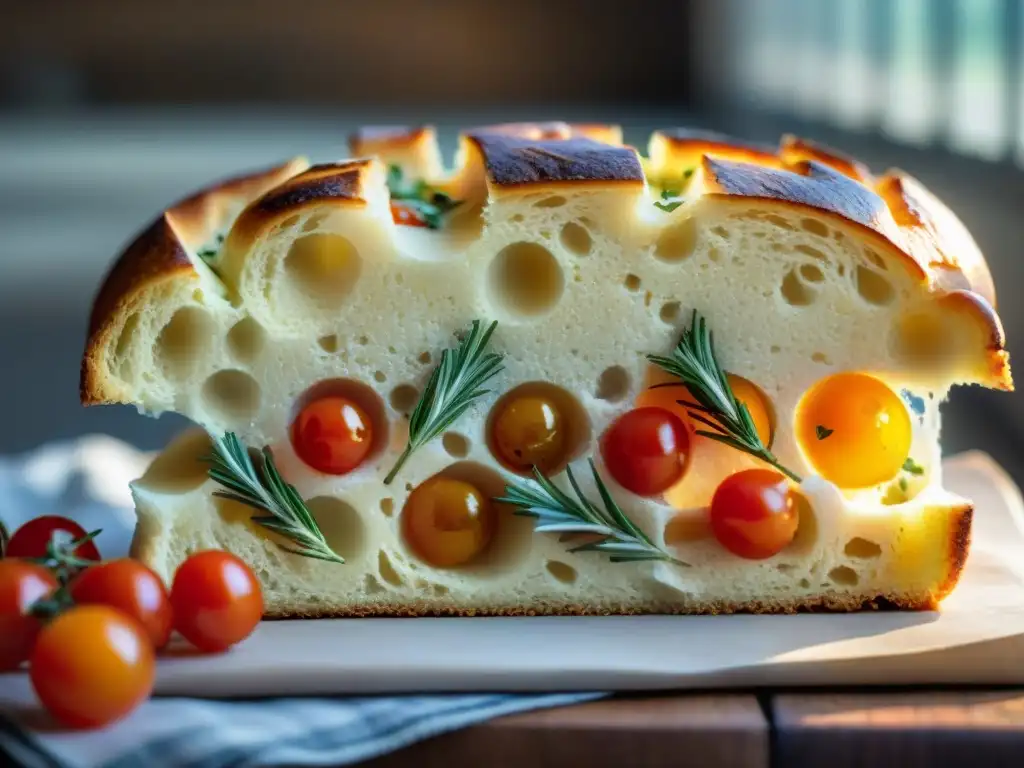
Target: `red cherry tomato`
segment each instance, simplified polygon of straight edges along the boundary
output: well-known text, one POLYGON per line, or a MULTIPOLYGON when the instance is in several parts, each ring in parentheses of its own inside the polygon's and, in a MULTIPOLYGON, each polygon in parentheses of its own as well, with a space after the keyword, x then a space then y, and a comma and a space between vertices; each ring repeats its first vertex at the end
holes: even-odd
POLYGON ((730 552, 747 559, 763 559, 775 555, 793 540, 800 521, 795 496, 789 482, 782 474, 769 469, 749 469, 731 475, 720 484, 713 497, 710 508, 710 522, 714 537, 730 552))
POLYGON ((411 207, 399 201, 391 201, 390 206, 392 217, 395 224, 407 226, 424 227, 428 226, 425 220, 411 207))
POLYGON ((42 626, 40 621, 28 613, 34 603, 52 593, 59 586, 56 577, 43 566, 21 560, 5 559, 0 562, 0 671, 13 670, 28 658, 38 633, 42 626))
MULTIPOLYGON (((29 558, 33 559, 46 557, 49 543, 55 539, 58 545, 66 545, 85 536, 86 532, 77 522, 58 516, 41 516, 27 522, 15 531, 8 543, 5 557, 29 558)), ((81 559, 100 561, 100 552, 93 540, 82 542, 71 554, 81 559)))
POLYGON ((246 638, 255 628, 262 617, 263 601, 260 585, 250 568, 238 557, 220 550, 208 550, 191 555, 177 570, 171 589, 171 602, 173 607, 175 628, 190 642, 201 650, 209 652, 222 651, 246 638))
POLYGON ((141 562, 126 558, 101 563, 84 570, 70 583, 70 593, 75 604, 104 604, 117 609, 136 620, 146 631, 155 649, 163 648, 168 641, 171 632, 173 616, 168 592, 159 576, 141 562))
POLYGON ((659 407, 642 407, 627 412, 617 419, 607 430, 601 441, 602 456, 610 474, 623 488, 642 496, 652 496, 663 492, 677 482, 683 473, 689 451, 689 436, 685 426, 676 414, 659 407))
POLYGON ((370 419, 362 408, 348 397, 328 396, 313 401, 302 409, 292 426, 292 443, 297 454, 306 464, 325 474, 340 475, 350 472, 360 465, 369 453, 373 440, 373 429, 370 419))
POLYGON ((100 727, 124 717, 150 695, 155 677, 155 655, 147 634, 137 622, 112 607, 99 605, 75 606, 50 621, 39 634, 30 658, 30 680, 40 701, 52 715, 67 726, 82 728, 100 727))

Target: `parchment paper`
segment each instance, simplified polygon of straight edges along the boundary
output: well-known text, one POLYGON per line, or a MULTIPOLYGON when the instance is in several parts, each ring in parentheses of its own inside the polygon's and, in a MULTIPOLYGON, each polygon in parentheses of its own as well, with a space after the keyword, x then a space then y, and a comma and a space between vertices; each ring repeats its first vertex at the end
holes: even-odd
POLYGON ((915 613, 873 612, 837 615, 678 617, 563 617, 330 620, 267 622, 245 643, 223 656, 167 658, 160 662, 157 690, 162 694, 212 696, 479 690, 525 691, 662 689, 824 685, 1024 683, 1024 507, 1019 490, 988 456, 971 452, 946 461, 946 486, 975 501, 974 541, 961 583, 939 612, 915 613))

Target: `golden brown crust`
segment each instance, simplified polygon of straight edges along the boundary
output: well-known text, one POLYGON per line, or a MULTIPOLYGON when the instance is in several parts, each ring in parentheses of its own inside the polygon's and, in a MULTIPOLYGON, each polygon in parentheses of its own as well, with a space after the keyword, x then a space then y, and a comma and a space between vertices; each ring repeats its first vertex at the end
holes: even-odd
POLYGON ((868 182, 871 178, 871 173, 866 166, 848 155, 821 144, 789 134, 782 136, 778 152, 778 156, 786 166, 797 166, 808 161, 813 161, 831 168, 859 182, 868 182))
POLYGON ((384 150, 406 148, 414 146, 423 141, 435 140, 435 134, 432 126, 399 126, 363 126, 349 137, 349 146, 354 156, 369 156, 384 150))
MULTIPOLYGON (((994 310, 995 292, 987 263, 961 222, 914 178, 894 170, 874 181, 864 165, 832 149, 792 136, 783 137, 778 149, 742 142, 717 133, 675 129, 658 131, 651 137, 651 159, 646 162, 651 174, 677 173, 699 164, 706 193, 723 199, 752 200, 834 216, 858 227, 894 252, 903 254, 904 263, 951 297, 968 290, 973 295, 954 298, 987 331, 991 378, 982 381, 1008 390, 1012 387, 1002 330, 994 310)), ((172 207, 131 244, 113 266, 94 303, 81 376, 82 400, 88 404, 110 400, 100 384, 97 352, 134 298, 161 280, 197 277, 190 256, 227 228, 241 209, 248 207, 234 224, 228 248, 241 248, 264 227, 308 205, 330 203, 351 206, 364 206, 369 160, 311 167, 301 158, 262 172, 228 180, 195 194, 172 207)), ((621 131, 617 126, 552 122, 485 126, 463 135, 474 163, 467 172, 485 176, 493 192, 518 192, 522 187, 644 185, 645 173, 634 149, 621 146, 621 131)), ((385 148, 404 150, 406 161, 426 172, 440 164, 432 127, 367 127, 353 136, 353 146, 372 154, 385 148)), ((456 192, 476 195, 472 180, 463 180, 456 192)))
POLYGON ((264 617, 268 619, 345 618, 369 618, 378 617, 401 618, 430 617, 549 616, 628 615, 667 615, 790 614, 814 612, 845 613, 867 610, 895 610, 916 611, 935 610, 946 593, 929 592, 917 594, 869 594, 848 596, 839 594, 787 600, 755 601, 745 604, 706 602, 679 603, 611 604, 592 606, 571 603, 536 605, 495 605, 470 608, 453 603, 426 602, 396 605, 384 603, 369 605, 354 605, 348 608, 324 608, 320 605, 294 606, 284 609, 269 608, 264 617))
POLYGON ((912 176, 893 168, 875 183, 875 191, 884 199, 896 222, 904 232, 907 245, 936 272, 948 288, 967 288, 984 298, 991 306, 996 307, 996 298, 993 280, 987 264, 980 250, 959 218, 912 176))
POLYGON ((80 374, 80 397, 83 404, 91 405, 117 401, 118 394, 110 391, 103 380, 101 355, 114 328, 123 323, 133 304, 148 290, 165 281, 198 279, 198 275, 189 253, 210 240, 232 214, 266 190, 274 187, 309 165, 302 157, 255 173, 233 177, 210 186, 176 203, 133 240, 110 268, 93 302, 80 374))
POLYGON ((367 160, 357 160, 344 163, 316 165, 269 191, 250 207, 250 211, 260 215, 272 217, 293 213, 310 204, 319 204, 326 200, 359 205, 365 205, 362 179, 364 171, 371 163, 367 160))
POLYGON ((644 181, 644 174, 636 150, 624 147, 614 147, 586 138, 574 138, 554 140, 523 139, 518 136, 499 133, 481 132, 467 135, 468 140, 475 145, 483 158, 486 175, 490 184, 499 187, 520 187, 525 185, 604 184, 630 183, 640 187, 644 181))
POLYGON ((178 279, 194 279, 198 277, 191 261, 165 214, 139 235, 127 248, 109 271, 93 303, 80 375, 80 398, 84 405, 102 404, 116 398, 116 394, 109 392, 104 384, 101 354, 108 347, 109 337, 121 317, 128 314, 135 298, 159 282, 178 279))
POLYGON ((973 506, 966 504, 955 510, 948 550, 948 556, 949 566, 946 579, 937 590, 936 602, 950 594, 957 584, 962 574, 970 548, 973 513, 973 506))
POLYGON ((836 214, 890 238, 894 234, 887 206, 881 198, 869 189, 829 166, 813 160, 799 162, 792 171, 705 156, 703 160, 704 183, 708 192, 715 194, 787 203, 836 214))

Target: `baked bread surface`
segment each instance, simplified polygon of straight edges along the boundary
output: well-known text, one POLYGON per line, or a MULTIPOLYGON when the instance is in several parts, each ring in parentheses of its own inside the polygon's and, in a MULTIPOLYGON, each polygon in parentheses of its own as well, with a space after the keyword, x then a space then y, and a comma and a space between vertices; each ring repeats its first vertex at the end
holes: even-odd
POLYGON ((110 271, 95 300, 82 367, 83 403, 130 403, 149 413, 178 410, 203 428, 176 439, 133 486, 139 519, 133 552, 165 577, 192 551, 218 546, 235 552, 252 564, 263 584, 269 616, 303 616, 855 610, 867 606, 931 608, 955 585, 968 551, 972 505, 941 488, 938 406, 954 383, 1013 389, 988 265, 961 222, 917 181, 896 169, 879 176, 842 153, 787 135, 776 148, 749 145, 716 134, 679 130, 656 132, 644 158, 612 126, 548 123, 482 127, 463 134, 454 172, 445 174, 433 131, 427 127, 365 129, 351 138, 354 160, 311 166, 303 158, 209 188, 170 208, 130 244, 110 271), (708 319, 724 369, 757 384, 772 406, 775 455, 802 474, 806 504, 794 543, 767 561, 741 560, 719 547, 703 522, 713 489, 732 472, 761 465, 744 453, 695 438, 681 505, 637 497, 609 482, 618 503, 658 544, 686 563, 611 563, 599 553, 569 553, 556 536, 534 533, 532 520, 503 512, 493 543, 474 563, 457 568, 434 568, 417 559, 402 539, 400 517, 411 489, 440 472, 463 474, 497 497, 510 475, 496 462, 488 447, 488 414, 501 395, 527 382, 546 381, 569 392, 586 418, 573 459, 600 458, 597 439, 652 381, 645 353, 668 354, 695 309, 708 319), (843 491, 815 476, 791 426, 800 398, 818 379, 842 371, 866 371, 917 401, 911 454, 923 473, 862 491, 843 491), (201 457, 209 452, 209 437, 232 430, 249 446, 271 446, 283 475, 298 489, 345 565, 287 554, 241 505, 216 498, 201 457), (491 346, 504 356, 504 370, 450 431, 414 454, 392 485, 382 483, 408 439, 407 417, 441 352, 475 319, 499 321, 491 346), (340 378, 362 387, 381 432, 369 461, 347 476, 321 475, 298 459, 287 435, 298 403, 340 378), (385 179, 392 164, 462 202, 440 231, 396 226, 385 179), (662 190, 678 191, 681 205, 657 207, 662 190))

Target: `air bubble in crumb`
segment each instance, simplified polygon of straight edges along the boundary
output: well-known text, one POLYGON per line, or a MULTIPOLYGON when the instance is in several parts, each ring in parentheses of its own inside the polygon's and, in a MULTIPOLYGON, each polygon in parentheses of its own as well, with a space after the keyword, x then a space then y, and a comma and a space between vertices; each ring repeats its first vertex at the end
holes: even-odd
POLYGON ((492 303, 507 315, 520 318, 535 318, 547 314, 559 303, 565 288, 565 278, 561 265, 551 252, 539 244, 530 242, 518 242, 506 246, 495 256, 487 270, 487 292, 492 303))
POLYGON ((394 500, 388 496, 380 500, 379 504, 381 512, 387 517, 392 517, 394 510, 394 500))
POLYGON ((571 584, 575 582, 577 578, 577 573, 575 569, 562 561, 549 560, 546 564, 546 569, 556 580, 565 584, 571 584))
POLYGON ((387 554, 383 549, 378 552, 378 572, 381 578, 387 583, 397 587, 402 585, 403 581, 401 577, 393 566, 387 554))
POLYGON ((800 307, 809 305, 813 303, 816 297, 815 291, 804 284, 798 277, 794 270, 789 270, 783 278, 780 288, 780 292, 783 299, 792 306, 800 307))
POLYGON ((430 351, 423 351, 417 358, 418 362, 424 365, 429 365, 432 361, 432 356, 430 351))
POLYGON ((828 576, 829 580, 835 584, 845 586, 854 586, 858 584, 859 580, 857 573, 851 568, 847 566, 838 566, 829 571, 828 576))
POLYGON ((771 345, 770 348, 770 352, 773 354, 777 354, 781 352, 782 351, 780 346, 776 345, 771 345))
POLYGON ((346 560, 351 561, 361 556, 364 552, 367 539, 365 526, 359 513, 348 503, 330 496, 322 496, 307 500, 306 505, 331 549, 346 560))
POLYGON ((404 415, 409 415, 415 407, 419 397, 419 392, 417 388, 410 384, 400 384, 393 389, 390 394, 389 401, 394 410, 404 415))
POLYGON ((221 370, 207 379, 202 388, 202 395, 206 408, 217 419, 230 424, 247 424, 254 418, 259 409, 261 400, 261 390, 259 384, 247 373, 237 370, 221 370))
POLYGON ((812 354, 811 358, 813 362, 819 363, 827 365, 831 365, 831 361, 829 357, 824 353, 820 352, 816 352, 812 354))
POLYGON ((659 316, 662 321, 668 324, 673 324, 678 318, 680 314, 681 308, 680 302, 668 302, 663 304, 659 312, 659 316))
POLYGON ((845 555, 852 558, 861 559, 873 559, 881 556, 882 552, 881 546, 874 542, 860 537, 854 537, 847 542, 844 548, 845 555))
POLYGON ((618 402, 624 399, 629 392, 630 386, 630 378, 626 369, 621 366, 611 366, 602 371, 598 380, 595 396, 599 399, 611 402, 618 402))
POLYGON ((192 374, 196 367, 210 352, 211 340, 215 333, 215 323, 207 311, 194 307, 184 307, 177 310, 157 338, 155 350, 156 355, 168 375, 175 378, 187 378, 192 374))
POLYGON ((565 249, 578 256, 584 256, 590 253, 592 246, 592 239, 587 229, 574 222, 568 222, 561 228, 560 241, 565 249))
POLYGON ((632 292, 635 292, 639 290, 641 286, 641 280, 637 275, 630 273, 625 276, 623 283, 626 289, 632 292))
POLYGON ((442 447, 451 457, 460 459, 464 458, 469 454, 470 448, 470 443, 469 439, 459 433, 451 432, 446 432, 442 438, 442 447))
POLYGON ((233 356, 242 363, 249 363, 258 358, 264 346, 266 338, 266 334, 260 323, 247 316, 235 324, 229 331, 227 337, 228 348, 233 356))
POLYGON ((801 227, 806 231, 819 237, 826 238, 829 233, 829 229, 825 223, 815 219, 806 218, 801 220, 801 227))
POLYGON ((337 334, 329 334, 319 338, 317 343, 324 351, 332 354, 337 352, 339 347, 337 334))
POLYGON ((376 382, 382 383, 387 380, 386 374, 382 371, 378 370, 374 374, 374 378, 376 382))

